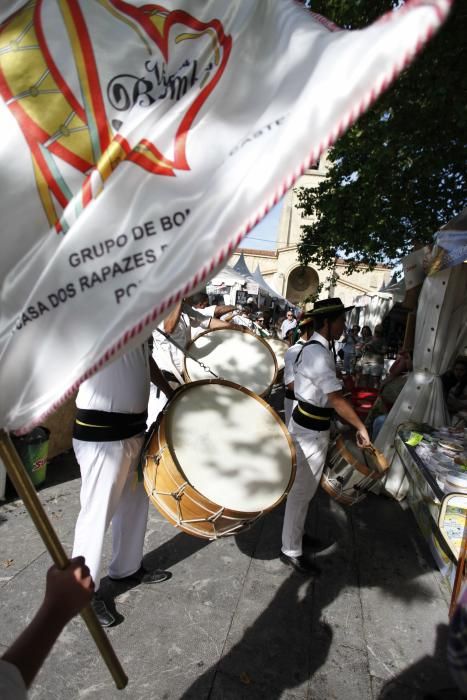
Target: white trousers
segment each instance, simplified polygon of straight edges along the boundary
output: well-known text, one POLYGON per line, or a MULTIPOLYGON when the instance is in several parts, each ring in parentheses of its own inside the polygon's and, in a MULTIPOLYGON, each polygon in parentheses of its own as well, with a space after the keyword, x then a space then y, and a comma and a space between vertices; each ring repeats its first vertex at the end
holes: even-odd
POLYGON ((285 397, 284 400, 284 421, 286 426, 289 426, 293 410, 295 407, 297 403, 296 401, 285 397))
POLYGON ((329 431, 313 431, 301 427, 292 419, 289 424, 289 428, 297 453, 297 463, 295 480, 287 499, 282 534, 282 552, 289 556, 298 557, 302 555, 302 539, 304 532, 305 522, 309 505, 318 488, 324 466, 329 444, 329 431))
POLYGON ((120 441, 102 442, 90 442, 73 440, 73 447, 80 467, 82 482, 80 495, 81 509, 76 523, 73 556, 84 556, 95 583, 96 591, 99 586, 101 561, 105 534, 112 521, 112 558, 109 570, 109 575, 116 578, 124 577, 137 571, 141 565, 149 502, 142 483, 137 481, 136 469, 144 439, 141 435, 120 441))
POLYGON ((168 400, 166 394, 161 391, 155 385, 151 383, 150 388, 150 393, 148 405, 148 409, 147 428, 149 429, 156 420, 159 414, 164 408, 168 400))

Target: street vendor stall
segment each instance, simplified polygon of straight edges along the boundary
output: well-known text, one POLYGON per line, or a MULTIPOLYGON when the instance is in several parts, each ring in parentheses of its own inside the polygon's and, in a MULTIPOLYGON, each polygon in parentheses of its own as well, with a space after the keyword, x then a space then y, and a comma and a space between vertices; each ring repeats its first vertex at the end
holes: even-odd
POLYGON ((383 486, 385 491, 398 500, 407 498, 422 532, 443 575, 453 584, 467 513, 467 419, 459 414, 454 425, 446 403, 441 377, 451 368, 457 356, 466 354, 467 334, 467 266, 462 255, 452 255, 453 244, 451 235, 451 256, 442 258, 436 248, 438 236, 435 240, 435 251, 419 297, 416 318, 413 369, 389 414, 374 444, 385 454, 391 466, 383 486))
POLYGON ((392 465, 383 488, 399 501, 406 496, 408 487, 405 477, 404 465, 395 451, 394 442, 398 426, 407 421, 425 423, 435 428, 451 424, 443 393, 441 377, 451 366, 457 354, 463 353, 467 334, 467 265, 463 262, 452 267, 448 267, 428 275, 424 280, 418 303, 416 322, 413 364, 414 368, 392 409, 376 441, 377 446, 385 455, 392 465))
POLYGON ((435 430, 426 425, 413 423, 407 423, 399 427, 395 439, 395 450, 404 466, 408 485, 407 500, 438 567, 449 587, 453 587, 467 517, 467 431, 463 428, 455 429, 446 427, 435 430))

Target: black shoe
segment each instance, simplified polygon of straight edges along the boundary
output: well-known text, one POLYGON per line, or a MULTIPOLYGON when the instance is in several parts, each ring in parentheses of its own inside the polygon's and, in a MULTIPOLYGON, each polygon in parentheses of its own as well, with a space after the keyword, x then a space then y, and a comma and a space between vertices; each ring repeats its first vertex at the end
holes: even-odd
POLYGON ((317 577, 321 574, 321 569, 304 556, 295 557, 287 555, 282 552, 280 554, 280 560, 285 564, 294 568, 299 573, 317 577))
POLYGON ((107 577, 114 583, 137 585, 142 584, 153 584, 163 582, 169 579, 172 575, 170 571, 156 570, 147 571, 142 565, 139 570, 128 576, 120 578, 107 577))
POLYGON ((102 627, 109 627, 115 624, 116 619, 113 615, 109 610, 104 600, 95 594, 91 601, 91 606, 98 620, 102 627))

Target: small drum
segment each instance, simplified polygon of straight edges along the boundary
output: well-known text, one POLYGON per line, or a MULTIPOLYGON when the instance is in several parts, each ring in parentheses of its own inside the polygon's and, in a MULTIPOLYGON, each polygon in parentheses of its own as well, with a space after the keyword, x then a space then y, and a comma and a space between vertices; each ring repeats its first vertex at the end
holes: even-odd
POLYGON ((372 446, 368 449, 362 450, 353 442, 345 440, 340 435, 329 448, 326 463, 321 480, 321 487, 333 498, 344 505, 352 505, 362 500, 375 483, 385 475, 388 465, 384 455, 372 446))
POLYGON ((278 371, 283 370, 285 362, 285 354, 289 348, 289 344, 285 341, 277 338, 265 338, 266 341, 270 346, 275 354, 278 367, 278 371))
POLYGON ((206 380, 187 384, 180 388, 167 405, 153 431, 143 455, 145 489, 153 505, 173 524, 187 533, 209 540, 237 533, 249 526, 260 516, 276 507, 286 496, 292 485, 295 474, 295 451, 290 437, 281 420, 265 401, 243 387, 221 380, 206 380))
MULTIPOLYGON (((222 328, 203 332, 189 344, 187 350, 191 354, 212 370, 221 379, 228 380, 246 388, 260 396, 266 395, 270 390, 276 379, 277 373, 277 364, 274 352, 265 340, 257 336, 245 328, 222 328)), ((187 382, 206 379, 212 376, 195 361, 188 357, 184 358, 184 373, 187 382)))

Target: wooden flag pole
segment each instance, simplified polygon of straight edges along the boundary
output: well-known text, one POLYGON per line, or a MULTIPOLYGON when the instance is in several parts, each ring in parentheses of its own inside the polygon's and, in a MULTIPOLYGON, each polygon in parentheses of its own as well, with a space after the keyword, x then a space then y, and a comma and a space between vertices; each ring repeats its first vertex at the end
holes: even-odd
MULTIPOLYGON (((5 465, 8 474, 18 494, 22 499, 29 514, 34 523, 56 566, 60 569, 64 569, 69 564, 69 560, 62 545, 45 512, 41 502, 9 435, 5 430, 0 429, 0 455, 5 465)), ((126 687, 128 680, 109 640, 91 607, 87 605, 81 613, 83 619, 113 678, 118 689, 122 689, 126 687)))

